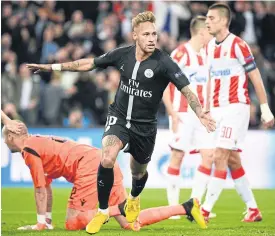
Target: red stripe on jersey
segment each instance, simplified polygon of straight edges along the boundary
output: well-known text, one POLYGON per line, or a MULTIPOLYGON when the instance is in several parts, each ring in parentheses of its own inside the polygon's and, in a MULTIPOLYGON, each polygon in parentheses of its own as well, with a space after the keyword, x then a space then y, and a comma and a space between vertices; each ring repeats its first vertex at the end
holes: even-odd
POLYGON ((184 55, 185 53, 187 57, 185 66, 190 66, 190 58, 189 53, 185 46, 183 46, 182 49, 184 53, 184 55))
POLYGON ((221 44, 220 46, 216 46, 214 52, 214 57, 215 59, 220 58, 221 54, 221 44))
POLYGON ((174 84, 173 83, 169 83, 170 96, 170 100, 173 104, 174 98, 175 88, 176 88, 174 84))
POLYGON ((236 42, 237 44, 238 39, 236 36, 232 43, 231 48, 230 58, 237 58, 235 48, 236 42))
POLYGON ((203 90, 203 86, 201 85, 197 85, 197 91, 198 97, 202 107, 204 107, 204 103, 203 90))
POLYGON ((246 77, 243 87, 244 91, 245 90, 244 94, 246 98, 246 104, 250 104, 250 101, 248 87, 248 77, 246 73, 246 77))
POLYGON ((181 95, 180 105, 178 113, 179 112, 187 112, 188 106, 188 102, 186 98, 184 97, 186 96, 181 95))
POLYGON ((239 47, 244 58, 246 63, 248 63, 254 60, 254 59, 250 51, 248 46, 241 38, 237 37, 236 36, 232 43, 231 49, 231 53, 230 57, 233 58, 237 58, 235 49, 236 45, 236 43, 239 47))
POLYGON ((201 55, 197 55, 198 63, 201 67, 203 64, 203 60, 201 55))
POLYGON ((184 52, 180 49, 182 48, 178 48, 178 49, 174 56, 173 57, 174 61, 175 60, 178 64, 184 55, 184 52))
POLYGON ((219 100, 220 84, 221 83, 220 79, 216 79, 215 81, 214 94, 213 99, 213 103, 214 107, 218 107, 219 105, 219 100))
POLYGON ((239 76, 234 76, 230 78, 230 82, 229 97, 229 103, 237 103, 239 102, 238 95, 238 90, 239 76))

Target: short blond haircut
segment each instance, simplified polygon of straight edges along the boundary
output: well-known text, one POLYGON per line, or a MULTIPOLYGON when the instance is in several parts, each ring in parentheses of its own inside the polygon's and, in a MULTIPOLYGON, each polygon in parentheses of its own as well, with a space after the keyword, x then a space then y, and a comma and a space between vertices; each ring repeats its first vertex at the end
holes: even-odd
POLYGON ((156 19, 154 14, 152 14, 154 13, 150 11, 146 11, 141 13, 140 13, 132 19, 132 30, 134 30, 134 28, 139 26, 140 23, 148 22, 155 23, 156 19))
POLYGON ((205 25, 206 17, 204 16, 199 15, 195 17, 191 20, 190 27, 191 36, 193 36, 197 34, 199 29, 205 27, 205 25))

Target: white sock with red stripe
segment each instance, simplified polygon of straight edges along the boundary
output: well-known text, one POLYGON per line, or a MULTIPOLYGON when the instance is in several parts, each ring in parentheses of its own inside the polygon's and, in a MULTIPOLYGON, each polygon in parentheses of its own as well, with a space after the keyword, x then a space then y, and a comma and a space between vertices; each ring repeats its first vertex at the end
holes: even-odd
POLYGON ((179 185, 180 177, 179 179, 180 170, 181 169, 179 169, 168 167, 167 176, 168 181, 167 192, 167 196, 169 205, 175 205, 179 204, 179 191, 180 193, 179 185))
POLYGON ((214 176, 210 179, 207 190, 205 201, 202 208, 209 213, 211 212, 214 205, 218 199, 224 187, 224 185, 226 181, 227 172, 223 170, 215 170, 214 172, 214 176))
POLYGON ((202 198, 205 193, 207 186, 210 180, 211 170, 201 165, 200 165, 197 170, 195 175, 194 182, 191 195, 191 198, 197 198, 201 203, 202 199, 202 198))
POLYGON ((245 204, 246 204, 247 208, 254 208, 252 209, 258 208, 257 205, 254 195, 251 189, 247 178, 244 171, 243 167, 240 167, 240 168, 236 170, 232 170, 231 173, 232 178, 234 181, 236 190, 241 197, 245 204))

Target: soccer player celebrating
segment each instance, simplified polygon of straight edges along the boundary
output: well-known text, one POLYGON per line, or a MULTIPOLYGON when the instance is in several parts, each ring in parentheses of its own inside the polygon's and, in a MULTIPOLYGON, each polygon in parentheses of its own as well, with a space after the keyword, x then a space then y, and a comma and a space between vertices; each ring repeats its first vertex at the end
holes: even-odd
POLYGON ((189 81, 178 66, 172 60, 167 54, 156 48, 157 39, 157 35, 155 23, 155 17, 152 12, 142 12, 132 19, 133 38, 136 44, 132 46, 118 48, 97 58, 91 59, 82 59, 72 62, 57 64, 44 64, 40 65, 34 64, 27 64, 29 68, 37 72, 42 71, 50 71, 54 70, 63 71, 88 71, 98 67, 103 68, 110 66, 114 66, 120 71, 121 75, 120 83, 116 95, 114 103, 110 105, 106 126, 102 141, 102 157, 98 172, 97 184, 98 188, 99 210, 95 217, 87 226, 86 231, 89 233, 96 233, 109 218, 108 201, 114 180, 113 168, 119 151, 123 149, 131 154, 132 189, 125 206, 126 217, 128 222, 134 222, 138 217, 140 210, 140 200, 139 196, 145 186, 148 177, 147 166, 153 152, 157 130, 157 120, 156 116, 161 99, 164 91, 169 82, 172 82, 182 93, 204 126, 210 131, 215 130, 215 122, 210 116, 208 112, 203 112, 197 96, 188 88, 189 81))
MULTIPOLYGON (((35 197, 37 209, 37 224, 19 227, 18 230, 36 230, 53 229, 52 222, 52 201, 53 203, 51 184, 52 180, 63 176, 69 182, 74 183, 68 203, 65 228, 69 230, 79 230, 84 229, 89 222, 97 213, 96 207, 98 202, 97 195, 97 181, 98 167, 101 157, 101 150, 90 146, 78 143, 58 137, 29 135, 27 127, 21 122, 22 132, 19 134, 12 133, 4 125, 3 130, 4 141, 12 152, 21 152, 26 164, 30 169, 35 189, 35 197)), ((137 231, 142 227, 148 225, 164 220, 174 215, 187 215, 190 220, 195 220, 202 228, 206 228, 206 224, 197 203, 192 199, 182 204, 170 207, 160 207, 145 210, 141 212, 138 220, 134 224, 130 224, 125 220, 124 206, 127 198, 127 194, 122 182, 123 177, 118 165, 114 164, 114 184, 111 191, 109 200, 110 210, 110 215, 116 219, 124 229, 131 229, 137 231)))
MULTIPOLYGON (((212 144, 208 142, 208 135, 210 135, 201 124, 193 111, 188 105, 186 98, 182 94, 176 90, 174 85, 170 84, 166 89, 164 93, 163 99, 169 115, 170 128, 173 132, 173 139, 170 144, 171 150, 171 157, 168 169, 168 181, 167 194, 169 205, 174 205, 179 203, 179 178, 181 164, 186 151, 190 151, 191 144, 195 145, 196 149, 200 150, 200 153, 202 157, 202 162, 197 171, 191 195, 201 201, 206 189, 210 177, 213 160, 213 149, 212 144)), ((181 45, 172 52, 171 56, 189 79, 191 87, 198 97, 203 108, 205 108, 206 100, 206 85, 208 78, 208 68, 205 59, 205 54, 203 48, 210 40, 212 37, 209 33, 205 23, 206 17, 202 16, 197 16, 191 20, 190 26, 191 38, 188 42, 181 45)))
POLYGON ((248 76, 254 87, 260 103, 262 123, 267 127, 274 126, 274 117, 269 108, 265 89, 259 72, 250 49, 246 42, 228 31, 231 20, 231 10, 226 4, 218 3, 210 7, 207 14, 206 24, 210 34, 214 36, 206 48, 208 64, 210 68, 211 91, 210 95, 211 107, 211 114, 217 122, 217 127, 215 139, 213 140, 216 146, 214 154, 215 172, 209 183, 205 202, 201 208, 207 218, 223 188, 227 174, 227 167, 229 167, 237 191, 247 206, 247 213, 242 221, 248 222, 261 221, 262 216, 259 210, 252 192, 249 186, 248 181, 241 163, 240 155, 238 151, 241 147, 248 129, 250 110, 250 100, 248 94, 248 76))

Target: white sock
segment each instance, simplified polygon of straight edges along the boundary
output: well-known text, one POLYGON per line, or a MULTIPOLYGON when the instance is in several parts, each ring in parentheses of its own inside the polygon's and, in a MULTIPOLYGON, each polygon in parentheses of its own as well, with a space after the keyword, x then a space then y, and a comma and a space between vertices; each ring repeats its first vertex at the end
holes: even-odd
POLYGON ((235 183, 235 187, 237 192, 241 197, 245 204, 246 204, 247 208, 258 208, 254 195, 250 187, 249 182, 242 167, 237 170, 231 171, 231 174, 233 179, 235 183))
POLYGON ((214 175, 210 180, 208 185, 207 192, 204 204, 202 205, 203 209, 209 212, 211 212, 214 205, 218 199, 223 189, 224 185, 226 181, 226 171, 221 171, 215 170, 214 175))
POLYGON ((135 197, 131 195, 131 192, 129 195, 130 199, 132 199, 133 200, 137 198, 138 196, 135 197))
POLYGON ((207 186, 210 180, 211 170, 202 166, 199 166, 197 170, 195 175, 194 182, 191 195, 191 198, 197 198, 201 204, 202 201, 202 198, 205 193, 207 186))
POLYGON ((98 211, 106 215, 109 215, 109 208, 105 209, 102 209, 98 208, 98 211))
POLYGON ((179 182, 180 181, 179 174, 179 170, 176 171, 176 169, 169 168, 168 171, 167 176, 168 183, 167 188, 167 196, 169 205, 175 205, 179 204, 179 197, 180 193, 179 182), (175 171, 172 175, 171 173, 171 169, 175 171))

